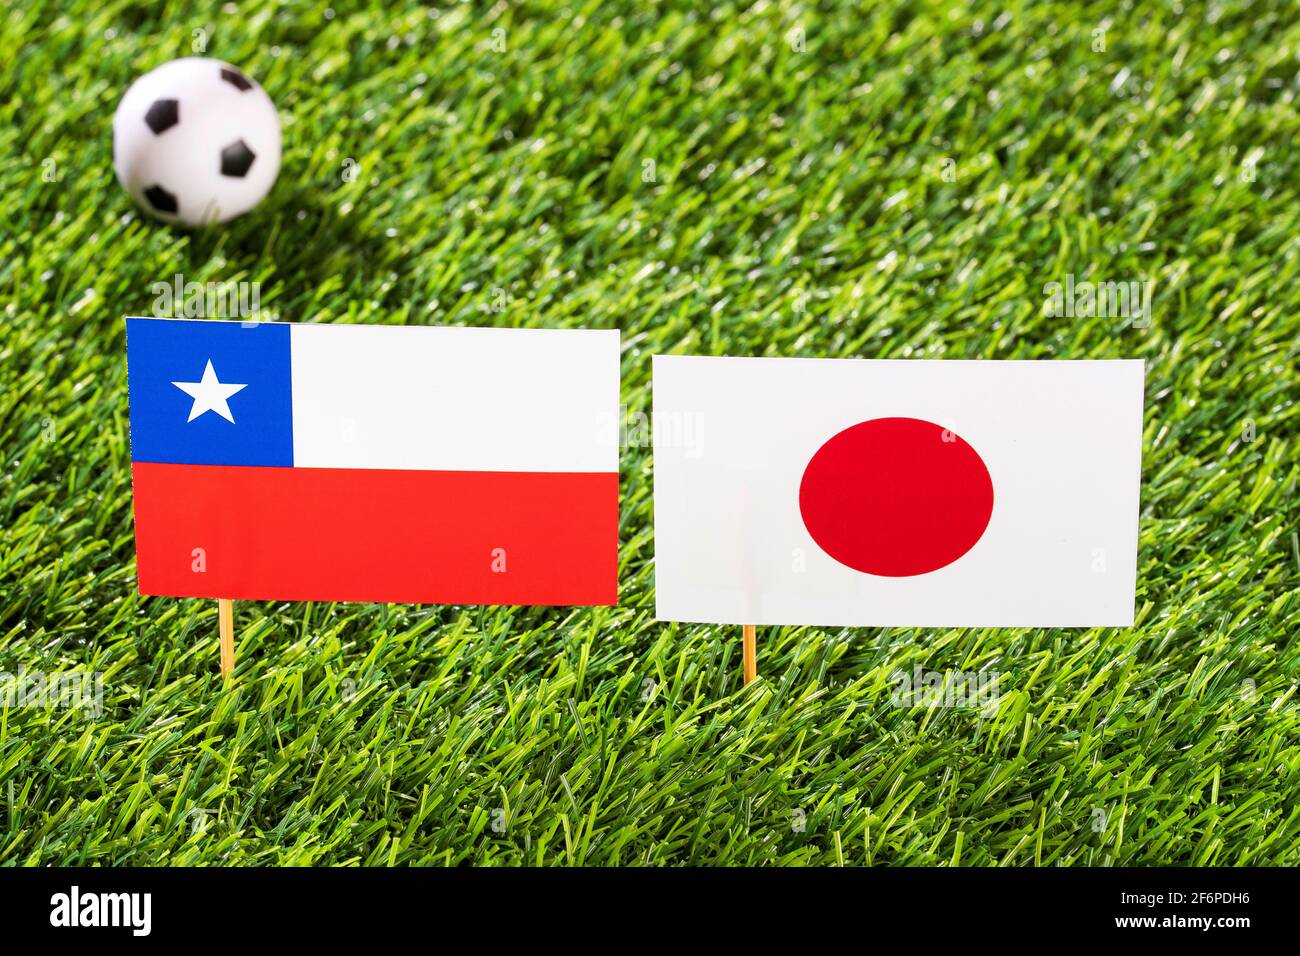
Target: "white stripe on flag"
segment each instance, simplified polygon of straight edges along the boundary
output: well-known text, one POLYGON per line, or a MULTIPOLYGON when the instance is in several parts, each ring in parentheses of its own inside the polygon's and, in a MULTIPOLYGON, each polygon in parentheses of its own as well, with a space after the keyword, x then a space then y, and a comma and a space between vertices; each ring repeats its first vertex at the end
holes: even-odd
POLYGON ((291 326, 294 465, 300 467, 530 472, 616 472, 618 468, 617 420, 619 401, 620 344, 618 330, 557 330, 303 324, 291 326))

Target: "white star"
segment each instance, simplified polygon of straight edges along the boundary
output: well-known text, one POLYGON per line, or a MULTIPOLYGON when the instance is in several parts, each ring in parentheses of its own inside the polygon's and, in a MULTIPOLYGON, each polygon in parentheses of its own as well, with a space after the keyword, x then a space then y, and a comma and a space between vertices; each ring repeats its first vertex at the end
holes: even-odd
POLYGON ((173 385, 190 395, 194 400, 186 423, 191 421, 208 411, 213 411, 233 424, 234 420, 228 405, 227 399, 245 388, 247 384, 220 383, 209 358, 200 382, 172 382, 173 385))

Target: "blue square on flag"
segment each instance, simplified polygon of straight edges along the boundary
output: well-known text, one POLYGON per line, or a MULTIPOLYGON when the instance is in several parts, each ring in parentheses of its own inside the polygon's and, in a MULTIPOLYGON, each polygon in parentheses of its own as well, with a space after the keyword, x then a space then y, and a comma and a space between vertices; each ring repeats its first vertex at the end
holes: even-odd
POLYGON ((133 461, 189 464, 293 466, 292 397, 289 325, 202 320, 131 319, 127 320, 128 373, 133 461))

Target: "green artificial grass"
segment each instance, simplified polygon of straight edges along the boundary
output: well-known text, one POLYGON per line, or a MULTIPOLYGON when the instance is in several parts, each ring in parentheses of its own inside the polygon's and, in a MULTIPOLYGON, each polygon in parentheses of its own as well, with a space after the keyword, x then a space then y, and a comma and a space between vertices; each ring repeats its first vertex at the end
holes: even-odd
POLYGON ((0 11, 0 671, 101 674, 103 714, 52 706, 0 706, 0 861, 11 864, 1300 864, 1297 436, 1300 27, 1289 2, 796 4, 485 3, 396 12, 383 2, 196 4, 17 0, 0 11), (1148 376, 1136 627, 1069 630, 760 628, 760 682, 741 687, 739 630, 653 621, 652 451, 638 440, 622 454, 621 607, 591 610, 237 603, 237 686, 218 681, 216 603, 135 594, 123 314, 152 314, 155 282, 260 282, 261 305, 288 321, 622 328, 627 414, 648 413, 651 353, 952 358, 1146 358, 1148 376), (112 178, 110 121, 133 78, 193 49, 197 30, 207 30, 206 54, 236 63, 264 84, 284 118, 285 161, 273 195, 243 220, 196 234, 143 218, 112 178), (1001 694, 994 712, 893 705, 891 673, 915 668, 997 673, 1001 694), (1152 322, 1046 315, 1045 284, 1075 280, 1152 282, 1152 322))

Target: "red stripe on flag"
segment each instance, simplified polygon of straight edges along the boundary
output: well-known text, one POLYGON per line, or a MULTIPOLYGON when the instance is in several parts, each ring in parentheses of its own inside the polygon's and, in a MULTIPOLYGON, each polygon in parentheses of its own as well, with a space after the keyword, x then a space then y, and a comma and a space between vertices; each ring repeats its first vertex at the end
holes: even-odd
POLYGON ((538 605, 614 605, 617 600, 618 475, 614 473, 506 473, 188 465, 135 462, 133 468, 139 588, 145 595, 274 600, 326 600, 419 603, 538 605))

